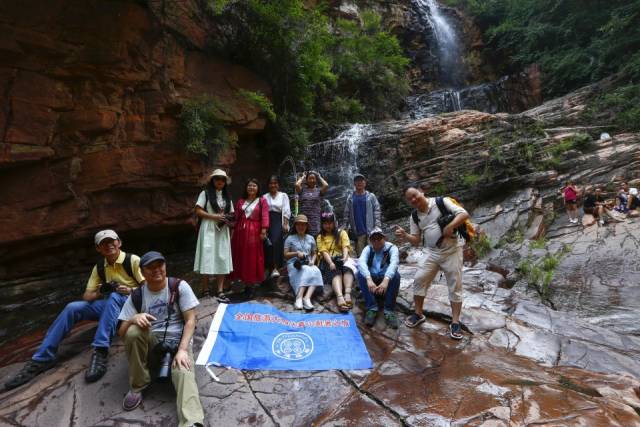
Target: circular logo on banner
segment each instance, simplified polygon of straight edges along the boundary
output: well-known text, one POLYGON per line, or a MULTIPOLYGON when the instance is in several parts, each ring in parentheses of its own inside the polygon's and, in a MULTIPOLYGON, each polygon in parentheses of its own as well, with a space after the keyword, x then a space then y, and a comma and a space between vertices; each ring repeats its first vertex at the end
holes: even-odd
POLYGON ((278 357, 288 360, 300 360, 309 356, 313 351, 313 341, 309 335, 301 332, 289 332, 279 334, 275 337, 272 343, 272 353, 278 357))

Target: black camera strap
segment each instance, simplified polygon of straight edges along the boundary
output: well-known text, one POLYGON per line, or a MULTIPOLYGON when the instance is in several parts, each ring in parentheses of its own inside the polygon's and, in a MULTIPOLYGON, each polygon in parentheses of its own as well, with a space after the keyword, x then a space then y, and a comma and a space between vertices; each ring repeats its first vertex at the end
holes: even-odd
POLYGON ((166 336, 170 322, 170 317, 173 313, 173 309, 174 303, 179 300, 179 284, 182 279, 170 277, 168 280, 169 284, 169 297, 167 305, 167 315, 165 323, 165 328, 162 342, 166 342, 166 336))

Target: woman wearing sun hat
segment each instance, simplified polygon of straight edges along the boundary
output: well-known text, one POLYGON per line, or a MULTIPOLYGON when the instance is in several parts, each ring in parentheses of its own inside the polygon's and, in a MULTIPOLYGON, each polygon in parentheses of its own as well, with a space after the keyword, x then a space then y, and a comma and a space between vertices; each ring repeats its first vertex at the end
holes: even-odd
POLYGON ((315 239, 311 235, 307 233, 308 224, 308 220, 305 215, 301 214, 295 217, 294 222, 295 233, 287 237, 284 244, 284 256, 287 261, 287 268, 289 281, 295 296, 294 308, 298 309, 313 310, 314 306, 311 302, 311 297, 316 287, 323 287, 323 282, 321 272, 315 264, 316 254, 316 244, 315 239))
POLYGON ((224 170, 216 169, 210 175, 205 189, 200 192, 195 208, 195 212, 200 222, 194 265, 194 271, 203 275, 202 294, 207 296, 208 292, 209 275, 215 275, 218 296, 224 298, 223 289, 225 276, 233 270, 229 221, 230 216, 234 211, 233 205, 228 192, 228 185, 231 181, 224 170))

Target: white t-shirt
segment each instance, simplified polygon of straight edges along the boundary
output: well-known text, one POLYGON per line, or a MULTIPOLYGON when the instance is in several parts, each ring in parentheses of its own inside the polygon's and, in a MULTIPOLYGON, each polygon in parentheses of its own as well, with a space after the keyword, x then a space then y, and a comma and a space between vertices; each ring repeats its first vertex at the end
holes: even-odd
MULTIPOLYGON (((151 292, 146 285, 142 287, 142 312, 151 314, 157 319, 151 323, 151 331, 159 340, 163 339, 166 324, 167 314, 167 309, 169 298, 169 287, 167 282, 167 286, 158 292, 151 292)), ((174 303, 167 330, 167 340, 178 343, 182 335, 184 324, 182 312, 192 309, 200 304, 188 283, 183 280, 179 284, 179 310, 175 301, 174 303)), ((128 321, 132 319, 134 315, 138 314, 130 295, 126 301, 117 320, 128 321)))
MULTIPOLYGON (((209 213, 216 214, 222 212, 214 212, 212 205, 210 200, 207 199, 204 189, 199 195, 196 205, 204 209, 209 213), (205 200, 207 200, 207 204, 205 208, 205 200)), ((226 204, 221 190, 216 190, 216 196, 218 207, 223 211, 225 210, 226 204)), ((232 202, 230 208, 230 213, 234 213, 234 207, 232 202)))
POLYGON ((282 213, 282 218, 289 218, 291 215, 290 202, 289 198, 287 194, 283 192, 277 192, 275 197, 271 197, 271 193, 266 193, 264 196, 269 206, 269 212, 278 212, 282 213))
MULTIPOLYGON (((442 232, 437 221, 442 214, 437 206, 435 197, 428 197, 428 211, 424 213, 417 210, 419 222, 418 226, 410 215, 409 217, 410 229, 410 234, 417 235, 422 231, 422 242, 424 246, 431 251, 436 252, 448 252, 452 247, 459 246, 464 246, 464 239, 459 236, 444 239, 440 247, 435 246, 442 235, 442 232)), ((466 210, 452 202, 449 198, 445 197, 443 200, 445 206, 452 214, 456 215, 462 213, 466 213, 466 210)))

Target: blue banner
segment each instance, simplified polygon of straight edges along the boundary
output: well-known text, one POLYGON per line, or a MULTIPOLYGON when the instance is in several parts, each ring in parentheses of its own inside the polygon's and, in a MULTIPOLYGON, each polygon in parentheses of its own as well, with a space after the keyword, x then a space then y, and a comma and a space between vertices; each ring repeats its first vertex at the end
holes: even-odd
POLYGON ((212 322, 208 335, 196 363, 200 365, 218 365, 250 370, 292 370, 367 369, 372 367, 372 363, 352 314, 306 314, 282 312, 269 305, 250 303, 241 304, 220 304, 212 322))

